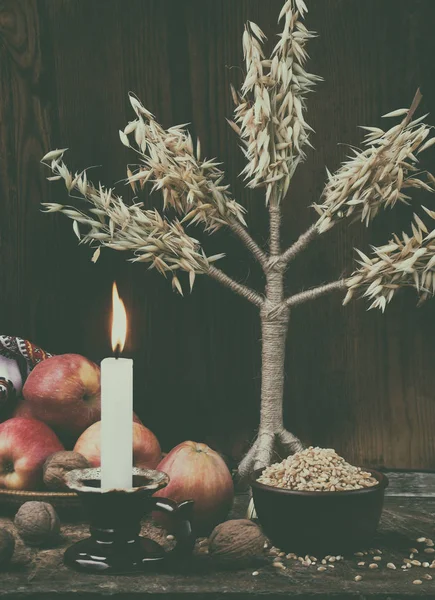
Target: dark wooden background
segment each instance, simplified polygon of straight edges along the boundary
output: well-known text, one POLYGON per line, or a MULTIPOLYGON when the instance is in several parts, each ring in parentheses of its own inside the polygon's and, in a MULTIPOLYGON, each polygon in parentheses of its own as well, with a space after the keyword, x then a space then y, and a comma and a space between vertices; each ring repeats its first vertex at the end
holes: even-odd
MULTIPOLYGON (((106 251, 94 266, 88 248, 77 246, 70 220, 40 213, 40 202, 66 198, 61 184, 47 184, 39 159, 54 147, 70 147, 67 158, 73 169, 102 164, 93 174, 109 185, 125 177, 125 164, 133 159, 119 141, 118 131, 133 117, 126 94, 132 89, 165 126, 191 121, 193 134, 200 135, 206 154, 223 159, 237 199, 247 207, 251 232, 264 244, 267 222, 262 195, 247 194, 237 176, 244 164, 236 140, 224 119, 231 114, 230 82, 240 82, 241 36, 245 19, 255 20, 273 38, 280 0, 0 0, 0 332, 24 336, 55 353, 79 352, 97 361, 110 353, 108 333, 111 283, 116 278, 132 319, 128 353, 135 358, 135 405, 142 419, 157 433, 166 448, 187 438, 212 440, 228 453, 239 453, 238 440, 248 440, 258 420, 260 373, 260 332, 256 310, 212 281, 201 278, 192 296, 180 297, 171 292, 170 282, 143 267, 125 262, 126 256, 106 251)), ((363 300, 342 308, 338 294, 295 309, 291 320, 287 356, 285 405, 287 426, 312 444, 333 446, 354 462, 402 468, 430 469, 435 467, 435 301, 417 310, 413 292, 403 292, 384 315, 367 311, 363 300)), ((313 139, 317 149, 298 172, 285 205, 282 239, 287 245, 309 226, 314 217, 308 205, 319 197, 325 177, 324 166, 335 170, 348 151, 340 142, 358 144, 362 136, 356 125, 378 125, 380 114, 409 104, 418 85, 424 93, 423 110, 435 112, 435 1, 429 0, 309 0, 308 26, 321 34, 310 46, 310 69, 326 78, 309 100, 309 121, 317 132, 313 139)), ((352 267, 353 248, 386 241, 390 233, 407 227, 412 209, 402 207, 380 216, 368 231, 358 225, 338 227, 316 242, 291 267, 287 276, 290 291, 335 278, 352 267)), ((208 252, 228 252, 220 267, 253 286, 262 286, 262 276, 239 243, 224 231, 206 242, 208 252)), ((427 152, 425 167, 434 162, 435 151, 427 152)), ((433 208, 432 196, 424 201, 433 208)))

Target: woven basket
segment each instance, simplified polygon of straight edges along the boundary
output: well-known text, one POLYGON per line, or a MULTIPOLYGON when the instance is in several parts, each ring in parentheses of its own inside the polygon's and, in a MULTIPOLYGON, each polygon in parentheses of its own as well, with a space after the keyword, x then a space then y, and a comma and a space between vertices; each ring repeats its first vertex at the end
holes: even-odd
POLYGON ((64 518, 73 517, 79 517, 82 510, 81 504, 77 494, 74 492, 54 492, 38 491, 12 490, 0 489, 0 515, 6 515, 15 514, 22 504, 29 501, 49 502, 64 518))

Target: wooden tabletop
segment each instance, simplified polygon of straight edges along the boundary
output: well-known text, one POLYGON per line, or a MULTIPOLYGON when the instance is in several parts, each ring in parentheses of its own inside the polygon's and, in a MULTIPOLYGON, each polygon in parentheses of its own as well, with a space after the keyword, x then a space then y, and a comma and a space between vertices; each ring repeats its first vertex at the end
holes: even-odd
MULTIPOLYGON (((401 566, 413 547, 420 550, 415 560, 432 562, 433 554, 423 554, 424 545, 415 542, 420 536, 435 539, 435 475, 393 473, 379 533, 373 544, 373 553, 365 556, 345 556, 343 561, 336 562, 324 572, 317 571, 317 566, 303 566, 299 561, 283 559, 286 569, 272 568, 273 557, 266 556, 261 562, 248 568, 232 570, 220 570, 198 549, 190 567, 178 572, 129 576, 85 575, 70 570, 63 565, 63 552, 68 546, 86 535, 86 526, 82 524, 64 524, 62 529, 63 539, 58 547, 41 550, 27 548, 18 538, 15 556, 10 566, 0 574, 0 599, 17 600, 26 598, 49 600, 56 598, 86 600, 108 597, 124 600, 139 598, 166 600, 172 599, 189 600, 253 599, 272 600, 285 597, 295 597, 299 600, 329 598, 339 600, 351 598, 390 599, 398 600, 412 597, 435 598, 435 569, 414 566, 404 571, 401 566), (378 569, 369 569, 368 565, 377 553, 381 558, 378 569), (385 567, 390 561, 398 567, 395 571, 385 567), (363 576, 360 582, 353 579, 358 575, 363 576), (422 580, 421 586, 412 583, 416 580, 422 580), (434 580, 424 579, 428 575, 434 576, 434 580), (356 564, 361 561, 366 563, 363 567, 356 564), (251 574, 258 570, 257 577, 251 574)), ((236 499, 232 517, 245 516, 248 495, 238 495, 236 499)), ((165 541, 164 534, 144 523, 144 530, 165 541)), ((11 519, 1 518, 0 525, 13 529, 11 519)))

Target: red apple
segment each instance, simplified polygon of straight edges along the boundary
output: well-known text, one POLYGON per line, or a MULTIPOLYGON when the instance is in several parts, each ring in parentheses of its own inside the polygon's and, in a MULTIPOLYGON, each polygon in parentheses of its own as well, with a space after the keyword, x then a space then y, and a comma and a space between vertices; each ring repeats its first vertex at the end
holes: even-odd
MULTIPOLYGON (((170 498, 178 502, 191 499, 195 502, 193 510, 193 524, 195 532, 199 535, 208 535, 212 529, 226 517, 232 505, 234 494, 234 488, 232 478, 228 468, 221 456, 205 444, 187 441, 175 447, 159 464, 157 469, 168 474, 170 478, 169 484, 164 488, 155 494, 155 496, 170 498)), ((155 513, 154 517, 167 527, 171 528, 171 524, 159 513, 155 513)))
MULTIPOLYGON (((158 441, 155 435, 141 423, 133 422, 133 464, 138 467, 154 469, 161 460, 161 449, 158 441)), ((100 448, 101 442, 101 421, 90 426, 79 438, 73 450, 83 455, 93 467, 99 467, 101 463, 101 452, 100 448)))
POLYGON ((39 488, 42 483, 42 468, 47 457, 54 453, 64 449, 61 443, 53 431, 45 424, 35 419, 17 418, 11 418, 0 425, 0 488, 4 488, 16 490, 29 490, 39 488))
POLYGON ((47 424, 60 434, 79 435, 92 424, 100 419, 100 370, 97 365, 81 355, 75 354, 57 355, 40 362, 29 375, 23 387, 23 394, 26 406, 21 408, 21 414, 29 414, 47 424))
MULTIPOLYGON (((12 416, 15 417, 33 418, 33 413, 32 406, 22 397, 18 402, 18 403, 14 411, 12 416)), ((142 424, 142 422, 138 416, 133 412, 133 421, 142 424)), ((76 440, 74 439, 73 446, 76 440)))

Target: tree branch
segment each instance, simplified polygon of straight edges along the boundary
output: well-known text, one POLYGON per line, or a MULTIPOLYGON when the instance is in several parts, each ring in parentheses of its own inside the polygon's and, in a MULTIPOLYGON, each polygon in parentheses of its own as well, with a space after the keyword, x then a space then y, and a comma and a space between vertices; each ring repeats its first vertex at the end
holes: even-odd
POLYGON ((210 265, 208 271, 204 272, 217 281, 226 286, 246 299, 252 303, 259 307, 263 306, 264 301, 260 294, 249 288, 235 281, 220 270, 215 267, 210 265))
MULTIPOLYGON (((269 204, 269 227, 270 233, 269 254, 272 259, 280 255, 281 249, 280 237, 281 233, 281 210, 280 201, 282 198, 276 182, 274 182, 270 191, 269 204)), ((276 160, 275 135, 273 122, 271 119, 268 126, 271 143, 270 146, 270 158, 272 165, 276 160)), ((272 104, 276 112, 276 91, 273 95, 272 104)))
POLYGON ((297 241, 292 244, 280 257, 279 262, 282 265, 286 265, 295 258, 297 254, 307 247, 310 242, 319 234, 316 224, 313 224, 305 233, 301 234, 297 241))
MULTIPOLYGON (((308 230, 299 237, 297 241, 288 248, 280 257, 278 263, 284 266, 288 264, 300 252, 320 233, 314 223, 308 230)), ((421 102, 422 96, 419 88, 416 93, 410 108, 402 124, 406 126, 412 119, 416 110, 421 102)))
POLYGON ((346 279, 341 279, 336 281, 303 291, 287 298, 281 303, 272 308, 268 316, 271 318, 278 316, 281 312, 298 305, 326 294, 335 290, 345 289, 346 285, 346 279))
POLYGON ((280 206, 278 202, 274 199, 272 194, 270 201, 269 209, 270 217, 270 253, 271 257, 277 257, 280 253, 280 225, 281 221, 280 206))
POLYGON ((284 308, 288 308, 293 307, 326 294, 332 291, 342 289, 346 287, 345 279, 342 279, 326 284, 301 292, 289 297, 284 301, 283 306, 284 308))
POLYGON ((235 233, 261 265, 265 268, 267 261, 267 257, 266 255, 254 240, 249 233, 246 228, 241 225, 238 221, 232 221, 228 224, 230 229, 235 233))

